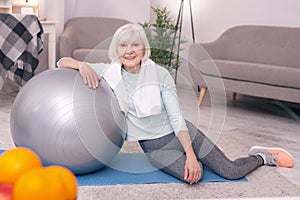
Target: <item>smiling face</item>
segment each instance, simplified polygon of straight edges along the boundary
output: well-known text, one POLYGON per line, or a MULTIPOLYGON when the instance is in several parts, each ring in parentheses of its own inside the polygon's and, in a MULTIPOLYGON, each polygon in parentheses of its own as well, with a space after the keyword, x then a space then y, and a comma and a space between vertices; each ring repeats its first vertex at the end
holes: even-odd
POLYGON ((143 27, 137 24, 133 24, 129 23, 124 25, 117 29, 113 37, 110 45, 108 54, 109 58, 112 62, 116 62, 121 63, 124 69, 129 72, 134 73, 138 73, 142 62, 150 58, 151 52, 149 42, 147 36, 143 27))
POLYGON ((118 60, 122 63, 124 69, 129 72, 132 73, 138 73, 142 61, 145 54, 145 45, 141 37, 140 31, 133 27, 129 26, 121 33, 116 46, 118 60))
POLYGON ((133 38, 120 42, 117 48, 118 56, 120 61, 123 65, 126 71, 132 72, 136 71, 138 72, 145 51, 144 48, 143 42, 134 38, 133 38))

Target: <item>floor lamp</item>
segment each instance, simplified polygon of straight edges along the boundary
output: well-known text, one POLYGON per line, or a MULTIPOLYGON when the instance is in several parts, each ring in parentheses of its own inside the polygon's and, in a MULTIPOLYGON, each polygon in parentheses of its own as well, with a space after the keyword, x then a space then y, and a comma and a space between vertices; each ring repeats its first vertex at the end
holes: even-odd
MULTIPOLYGON (((184 0, 181 0, 180 6, 179 10, 175 27, 176 32, 175 30, 173 41, 173 45, 170 52, 170 62, 168 63, 171 63, 172 55, 174 53, 172 53, 176 44, 176 38, 178 33, 177 53, 176 56, 176 62, 180 61, 179 60, 179 56, 181 40, 182 26, 183 18, 184 0)), ((191 0, 189 0, 189 6, 191 26, 192 35, 193 43, 195 42, 195 37, 193 21, 192 9, 191 0)), ((177 76, 178 66, 176 67, 175 76, 175 82, 176 84, 177 76)))

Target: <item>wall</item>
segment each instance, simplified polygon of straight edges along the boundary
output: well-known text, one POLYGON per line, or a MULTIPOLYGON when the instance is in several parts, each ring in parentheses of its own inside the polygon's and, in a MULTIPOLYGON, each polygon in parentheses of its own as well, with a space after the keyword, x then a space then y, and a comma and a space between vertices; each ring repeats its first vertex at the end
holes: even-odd
MULTIPOLYGON (((300 5, 300 0, 228 0, 224 1, 220 0, 192 0, 194 23, 196 35, 196 40, 200 42, 206 42, 214 40, 224 31, 230 27, 242 24, 260 24, 284 26, 300 26, 300 12, 298 12, 300 5)), ((155 6, 160 5, 167 6, 171 12, 171 16, 176 19, 181 0, 94 0, 40 0, 40 12, 41 16, 58 22, 58 34, 62 30, 63 24, 67 19, 77 16, 98 16, 124 18, 133 22, 140 22, 147 21, 151 18, 153 21, 153 17, 150 12, 150 6, 155 6)), ((185 0, 184 20, 183 33, 188 36, 191 36, 190 26, 188 1, 185 0)))
MULTIPOLYGON (((242 24, 260 24, 284 26, 293 26, 300 27, 300 11, 299 13, 300 4, 300 0, 228 0, 224 1, 220 0, 192 0, 194 23, 196 35, 196 40, 200 42, 206 42, 214 40, 224 31, 230 27, 242 24)), ((41 16, 58 22, 58 31, 61 31, 64 22, 71 17, 80 16, 98 16, 124 18, 133 22, 142 22, 147 21, 151 18, 153 21, 153 15, 151 15, 150 6, 155 7, 159 5, 167 6, 171 12, 171 16, 176 20, 181 0, 93 0, 39 0, 40 4, 40 12, 41 16)), ((184 20, 183 33, 189 37, 191 34, 190 21, 188 0, 185 0, 184 11, 184 20)))
MULTIPOLYGON (((191 0, 193 9, 193 13, 196 36, 196 40, 200 42, 206 42, 215 40, 219 35, 227 29, 236 25, 255 24, 268 25, 285 26, 300 27, 300 11, 299 13, 300 4, 300 0, 228 0, 224 1, 220 0, 191 0)), ((170 10, 175 20, 179 9, 180 0, 174 0, 170 1, 166 0, 151 0, 151 6, 163 5, 167 6, 170 10)), ((187 36, 191 35, 190 28, 189 11, 188 0, 185 0, 184 21, 183 31, 187 36)), ((153 16, 151 16, 152 20, 153 16)))
POLYGON ((65 21, 70 18, 74 17, 83 16, 95 16, 104 17, 121 18, 126 19, 134 23, 148 21, 150 17, 150 0, 92 0, 65 0, 66 4, 65 11, 65 21))
MULTIPOLYGON (((210 42, 216 40, 222 32, 233 26, 250 24, 283 26, 300 27, 300 11, 299 13, 300 4, 300 0, 191 0, 195 34, 196 42, 210 42)), ((170 16, 176 21, 181 0, 151 0, 151 6, 155 7, 160 6, 166 6, 170 12, 170 16)), ((189 5, 189 0, 185 0, 184 3, 183 27, 182 34, 191 42, 192 36, 191 31, 189 5)), ((189 72, 188 63, 185 61, 188 56, 187 48, 181 52, 183 62, 178 71, 189 80, 191 80, 189 72)), ((151 12, 150 18, 152 22, 155 18, 151 12)))
POLYGON ((65 5, 65 1, 59 0, 50 0, 52 1, 46 0, 39 0, 39 14, 41 18, 46 18, 47 20, 54 21, 58 24, 56 24, 57 35, 62 32, 63 28, 64 14, 65 5))
POLYGON ((40 17, 45 18, 48 20, 57 22, 57 36, 62 32, 64 23, 69 19, 75 17, 87 16, 106 17, 119 18, 123 18, 135 23, 149 21, 150 17, 150 0, 92 0, 39 0, 40 17))
MULTIPOLYGON (((300 0, 210 0, 191 0, 193 13, 196 41, 201 42, 207 42, 215 40, 222 32, 231 27, 244 24, 258 24, 284 26, 291 26, 300 27, 300 12, 298 12, 300 5, 300 0)), ((67 19, 78 16, 97 16, 123 18, 133 22, 142 22, 155 19, 151 12, 150 6, 167 6, 172 18, 176 20, 181 0, 50 0, 40 0, 40 14, 50 20, 57 21, 57 35, 59 35, 63 29, 63 24, 67 19)), ((185 0, 184 11, 184 16, 183 33, 186 37, 191 38, 191 34, 189 8, 188 0, 185 0)), ((182 67, 183 73, 186 73, 187 67, 182 67)))

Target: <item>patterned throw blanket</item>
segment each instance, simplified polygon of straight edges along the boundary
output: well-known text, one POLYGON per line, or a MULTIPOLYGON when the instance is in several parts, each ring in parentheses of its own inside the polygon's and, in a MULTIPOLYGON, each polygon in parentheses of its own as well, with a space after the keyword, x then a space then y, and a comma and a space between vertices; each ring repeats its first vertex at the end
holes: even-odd
POLYGON ((9 76, 12 72, 14 81, 16 81, 18 85, 23 86, 29 79, 33 77, 35 69, 37 68, 39 62, 38 58, 38 54, 43 50, 43 43, 42 39, 43 29, 39 21, 36 16, 32 15, 8 14, 0 14, 0 74, 2 75, 9 76))

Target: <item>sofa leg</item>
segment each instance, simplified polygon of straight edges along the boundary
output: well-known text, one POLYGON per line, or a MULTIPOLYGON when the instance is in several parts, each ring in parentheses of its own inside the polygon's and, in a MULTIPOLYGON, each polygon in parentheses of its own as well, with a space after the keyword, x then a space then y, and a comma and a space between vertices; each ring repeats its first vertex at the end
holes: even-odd
POLYGON ((237 93, 235 91, 233 94, 233 101, 235 101, 237 96, 237 93))
POLYGON ((204 97, 207 91, 207 87, 201 87, 200 93, 198 101, 198 107, 200 107, 204 99, 204 97))

